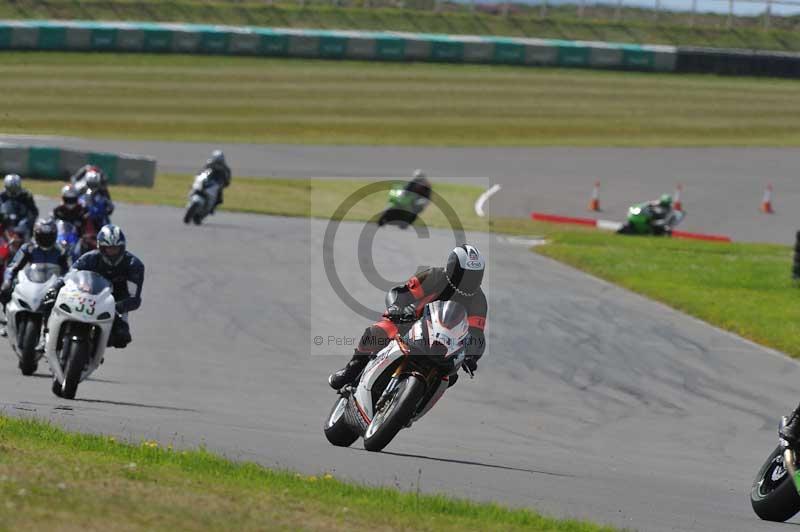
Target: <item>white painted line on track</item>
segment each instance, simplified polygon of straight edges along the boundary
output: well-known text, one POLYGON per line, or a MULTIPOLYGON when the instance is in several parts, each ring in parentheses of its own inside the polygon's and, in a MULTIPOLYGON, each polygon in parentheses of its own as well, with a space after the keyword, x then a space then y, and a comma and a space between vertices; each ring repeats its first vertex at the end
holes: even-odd
POLYGON ((597 220, 596 226, 598 229, 610 231, 618 231, 623 225, 623 223, 613 221, 605 220, 597 220))
POLYGON ((501 185, 495 184, 484 192, 477 200, 474 207, 476 214, 480 217, 485 217, 485 213, 483 207, 487 200, 493 195, 501 189, 501 185))
POLYGON ((523 246, 528 247, 533 247, 543 245, 548 242, 542 237, 524 237, 504 236, 500 236, 499 239, 501 241, 510 244, 523 246))

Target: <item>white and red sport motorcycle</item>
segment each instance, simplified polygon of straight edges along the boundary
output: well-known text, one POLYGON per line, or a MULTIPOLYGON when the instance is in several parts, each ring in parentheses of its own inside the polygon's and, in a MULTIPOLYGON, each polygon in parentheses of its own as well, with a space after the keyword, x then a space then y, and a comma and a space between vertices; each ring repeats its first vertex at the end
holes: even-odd
POLYGON ((346 386, 338 392, 340 396, 335 403, 324 425, 325 436, 334 445, 347 447, 363 436, 365 450, 379 451, 389 444, 401 429, 407 427, 427 413, 442 396, 464 362, 469 328, 466 310, 461 304, 451 301, 436 301, 426 305, 422 314, 405 337, 397 336, 369 362, 355 386, 346 386))

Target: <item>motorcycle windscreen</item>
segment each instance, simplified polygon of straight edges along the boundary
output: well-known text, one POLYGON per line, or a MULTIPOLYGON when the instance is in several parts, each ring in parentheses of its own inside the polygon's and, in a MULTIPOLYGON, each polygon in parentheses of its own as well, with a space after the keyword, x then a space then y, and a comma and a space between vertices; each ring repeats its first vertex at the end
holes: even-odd
POLYGON ((34 263, 36 264, 31 264, 25 267, 24 273, 28 280, 34 283, 45 283, 52 277, 60 275, 61 271, 60 267, 56 264, 44 263, 34 263))
POLYGON ((452 356, 464 349, 464 342, 469 331, 466 309, 459 303, 452 301, 437 301, 426 305, 425 314, 429 344, 434 351, 445 351, 441 353, 447 357, 452 356))
POLYGON ((111 288, 110 282, 99 274, 89 271, 80 270, 78 271, 70 271, 64 278, 66 283, 74 285, 77 290, 88 294, 97 295, 107 288, 111 288))

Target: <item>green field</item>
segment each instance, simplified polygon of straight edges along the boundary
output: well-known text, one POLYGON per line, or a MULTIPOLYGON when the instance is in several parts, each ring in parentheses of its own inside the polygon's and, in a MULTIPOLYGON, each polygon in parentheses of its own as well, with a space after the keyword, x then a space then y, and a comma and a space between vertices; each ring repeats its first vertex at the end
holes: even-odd
POLYGON ((800 146, 800 92, 796 81, 699 76, 684 76, 472 65, 405 64, 179 56, 35 53, 6 53, 0 66, 0 92, 4 96, 2 133, 75 135, 84 137, 296 143, 496 146, 709 146, 713 145, 800 146))
POLYGON ((311 476, 266 469, 254 464, 232 462, 202 450, 172 450, 147 441, 134 445, 115 441, 110 437, 70 434, 42 422, 0 417, 0 530, 55 530, 70 531, 103 530, 223 531, 232 530, 421 530, 440 531, 479 530, 593 532, 614 530, 582 522, 550 519, 527 510, 509 510, 496 505, 474 503, 443 497, 401 492, 397 490, 362 487, 340 481, 323 471, 311 476))
POLYGON ((555 226, 548 245, 535 248, 538 252, 664 303, 684 312, 761 344, 780 350, 794 357, 800 357, 800 288, 791 279, 791 249, 787 246, 742 243, 724 244, 650 238, 624 237, 612 234, 566 230, 560 232, 555 226))
MULTIPOLYGON (((0 4, 0 18, 49 18, 95 20, 175 21, 183 22, 337 29, 385 30, 439 33, 517 36, 563 39, 784 50, 800 50, 800 37, 798 17, 772 17, 772 31, 763 31, 760 17, 736 17, 733 28, 728 29, 726 16, 707 13, 698 14, 692 27, 687 14, 663 13, 655 21, 651 11, 627 7, 620 12, 621 20, 614 22, 614 7, 587 6, 585 18, 576 18, 576 6, 551 6, 547 18, 540 18, 538 6, 514 5, 510 19, 499 15, 468 11, 468 6, 443 1, 441 12, 432 12, 433 0, 406 0, 404 5, 428 9, 396 9, 389 7, 364 8, 364 0, 337 1, 338 8, 322 2, 308 2, 306 6, 286 2, 273 4, 255 0, 81 0, 15 0, 0 4)), ((372 6, 388 6, 392 2, 371 0, 372 6)))

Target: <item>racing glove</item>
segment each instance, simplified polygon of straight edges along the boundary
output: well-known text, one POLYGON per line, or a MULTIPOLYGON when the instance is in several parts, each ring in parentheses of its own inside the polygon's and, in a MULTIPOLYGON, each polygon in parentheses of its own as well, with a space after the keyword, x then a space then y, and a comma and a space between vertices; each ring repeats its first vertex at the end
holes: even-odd
POLYGON ((402 306, 392 305, 386 310, 385 316, 392 321, 396 323, 410 323, 416 320, 416 307, 412 304, 402 306))
POLYGON ((56 301, 59 292, 62 286, 58 284, 50 288, 45 294, 42 300, 41 304, 41 308, 44 313, 49 313, 52 309, 56 301))

